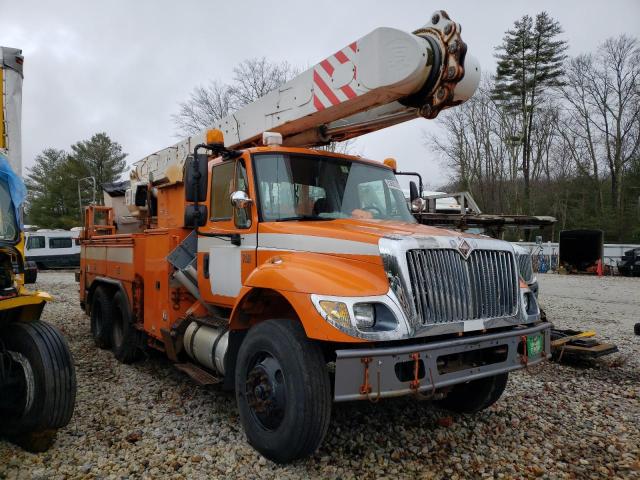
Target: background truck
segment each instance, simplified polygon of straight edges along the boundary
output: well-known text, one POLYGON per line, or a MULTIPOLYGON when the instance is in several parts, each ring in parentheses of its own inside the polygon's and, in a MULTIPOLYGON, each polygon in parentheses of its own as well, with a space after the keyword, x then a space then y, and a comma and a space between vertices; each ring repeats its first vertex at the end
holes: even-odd
POLYGON ((22 70, 23 58, 20 50, 0 46, 0 82, 2 97, 0 112, 0 436, 6 437, 32 451, 43 451, 53 443, 57 429, 67 425, 72 416, 75 404, 76 380, 72 356, 64 339, 56 328, 39 320, 45 304, 51 298, 47 293, 28 290, 25 285, 24 235, 22 231, 21 205, 27 193, 21 178, 20 143, 20 125, 22 70))
POLYGON ((460 26, 439 10, 425 26, 412 33, 380 27, 332 55, 269 94, 220 121, 209 130, 140 160, 131 172, 129 184, 106 192, 110 207, 90 206, 86 210, 79 277, 81 305, 90 316, 94 341, 125 363, 138 359, 143 346, 161 350, 180 369, 202 384, 219 382, 235 391, 240 417, 250 445, 275 462, 287 462, 313 453, 328 430, 332 401, 371 400, 408 394, 437 400, 451 410, 473 412, 494 404, 505 389, 509 372, 545 360, 549 354, 549 327, 540 320, 536 299, 520 279, 512 245, 506 242, 419 225, 411 215, 394 174, 394 161, 379 162, 312 148, 328 142, 347 139, 421 116, 429 118, 468 99, 476 89, 481 72, 460 36, 460 26))

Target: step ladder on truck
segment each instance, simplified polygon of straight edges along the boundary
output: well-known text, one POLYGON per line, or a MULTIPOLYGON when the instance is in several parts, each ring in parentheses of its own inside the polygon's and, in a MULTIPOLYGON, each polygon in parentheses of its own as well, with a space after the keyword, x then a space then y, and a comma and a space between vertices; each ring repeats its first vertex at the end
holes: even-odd
POLYGON ((35 278, 34 271, 30 274, 24 254, 25 237, 22 228, 21 207, 27 192, 21 178, 20 129, 23 56, 20 50, 0 46, 0 309, 0 438, 6 438, 31 451, 43 451, 50 447, 55 440, 57 430, 67 425, 72 417, 75 403, 76 381, 73 359, 66 342, 58 329, 40 319, 44 306, 52 298, 47 293, 29 290, 25 285, 35 278))
POLYGON ((139 359, 141 347, 158 349, 199 383, 218 383, 235 391, 240 417, 249 443, 266 457, 281 463, 312 454, 321 443, 328 429, 332 401, 371 400, 407 395, 437 400, 448 409, 471 412, 483 409, 496 402, 506 387, 508 372, 538 363, 549 357, 549 326, 540 320, 535 298, 519 278, 512 246, 507 242, 418 225, 411 215, 394 174, 394 161, 381 162, 315 149, 328 142, 344 140, 419 117, 430 118, 467 100, 477 88, 480 72, 460 35, 460 26, 439 10, 425 26, 410 34, 393 28, 378 28, 310 68, 276 90, 217 122, 212 128, 140 160, 131 172, 124 198, 126 222, 120 222, 116 208, 87 207, 79 276, 81 304, 90 317, 93 336, 98 347, 112 349, 116 358, 125 363, 139 359), (119 233, 120 224, 132 229, 132 217, 139 223, 133 233, 119 233))

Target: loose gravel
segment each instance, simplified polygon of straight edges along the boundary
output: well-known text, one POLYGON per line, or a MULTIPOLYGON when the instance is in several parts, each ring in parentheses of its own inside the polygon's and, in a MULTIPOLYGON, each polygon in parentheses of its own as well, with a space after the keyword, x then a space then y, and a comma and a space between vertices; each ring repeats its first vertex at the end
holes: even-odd
POLYGON ((559 327, 597 330, 600 338, 616 343, 621 352, 586 365, 570 366, 551 363, 512 374, 504 397, 490 409, 475 415, 454 415, 408 397, 372 404, 361 402, 334 405, 330 430, 320 450, 310 458, 284 467, 265 460, 246 443, 233 396, 215 387, 196 387, 187 376, 175 370, 161 355, 151 353, 145 361, 129 366, 118 364, 109 352, 95 348, 90 337, 88 319, 80 310, 72 272, 40 272, 38 287, 53 294, 56 300, 45 308, 44 319, 60 327, 67 337, 75 358, 78 380, 77 406, 71 424, 60 432, 53 448, 43 454, 30 454, 0 439, 0 478, 50 479, 77 478, 194 478, 391 478, 576 478, 640 478, 640 337, 633 335, 633 323, 640 321, 640 279, 541 275, 541 301, 550 319, 559 327))

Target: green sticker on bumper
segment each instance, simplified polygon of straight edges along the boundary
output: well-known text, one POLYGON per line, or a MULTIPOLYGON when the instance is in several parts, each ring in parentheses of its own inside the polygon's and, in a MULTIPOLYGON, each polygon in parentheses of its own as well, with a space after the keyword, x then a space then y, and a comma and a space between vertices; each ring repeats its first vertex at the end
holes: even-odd
POLYGON ((544 347, 544 339, 543 334, 535 334, 537 335, 527 336, 527 356, 532 357, 540 356, 543 351, 544 347))

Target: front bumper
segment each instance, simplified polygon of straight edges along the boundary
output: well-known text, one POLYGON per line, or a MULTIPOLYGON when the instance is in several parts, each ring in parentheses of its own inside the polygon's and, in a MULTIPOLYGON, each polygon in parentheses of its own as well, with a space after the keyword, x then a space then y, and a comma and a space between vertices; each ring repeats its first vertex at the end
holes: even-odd
POLYGON ((421 344, 394 347, 363 349, 348 349, 336 351, 335 388, 334 401, 344 401, 401 396, 413 393, 430 393, 442 388, 523 368, 528 365, 535 365, 550 357, 550 336, 551 324, 543 322, 530 327, 516 328, 506 331, 421 344), (527 337, 541 333, 543 337, 543 347, 541 353, 534 358, 527 355, 527 337), (494 359, 475 366, 473 361, 466 365, 464 359, 477 359, 482 350, 494 359), (444 358, 459 358, 461 363, 453 369, 448 367, 443 368, 444 358))

